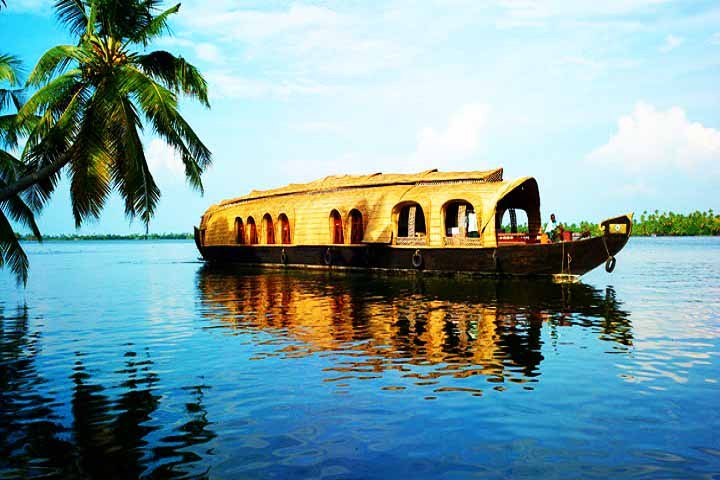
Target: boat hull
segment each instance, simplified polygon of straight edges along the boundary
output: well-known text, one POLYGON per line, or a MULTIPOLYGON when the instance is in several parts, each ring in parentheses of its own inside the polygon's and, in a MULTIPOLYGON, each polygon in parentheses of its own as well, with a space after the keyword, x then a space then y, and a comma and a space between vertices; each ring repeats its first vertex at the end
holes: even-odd
POLYGON ((616 255, 628 241, 629 235, 606 234, 602 236, 560 243, 499 246, 495 248, 445 247, 405 247, 386 245, 231 245, 201 246, 200 251, 204 258, 213 263, 230 263, 280 267, 379 270, 404 272, 451 273, 464 273, 494 276, 528 276, 581 275, 605 263, 609 257, 616 255))

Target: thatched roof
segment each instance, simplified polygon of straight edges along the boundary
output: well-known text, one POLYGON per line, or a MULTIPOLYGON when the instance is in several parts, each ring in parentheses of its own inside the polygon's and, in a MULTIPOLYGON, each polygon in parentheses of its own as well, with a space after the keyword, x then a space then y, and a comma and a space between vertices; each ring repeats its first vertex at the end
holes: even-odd
POLYGON ((490 182, 502 182, 503 168, 498 168, 493 170, 483 171, 457 172, 440 172, 436 169, 426 171, 414 174, 389 174, 377 173, 366 175, 348 175, 328 176, 305 184, 291 184, 279 188, 267 190, 255 190, 244 196, 222 201, 218 206, 226 206, 234 203, 293 194, 327 192, 348 189, 400 185, 417 185, 441 183, 490 182))

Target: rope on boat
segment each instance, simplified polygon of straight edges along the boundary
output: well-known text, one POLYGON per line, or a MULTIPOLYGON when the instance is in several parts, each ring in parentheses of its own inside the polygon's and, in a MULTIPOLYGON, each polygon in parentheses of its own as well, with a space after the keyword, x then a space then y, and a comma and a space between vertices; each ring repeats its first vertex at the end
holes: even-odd
POLYGON ((603 244, 607 254, 607 258, 605 264, 605 268, 606 272, 611 273, 614 271, 616 264, 616 260, 614 256, 610 254, 608 247, 607 248, 605 233, 602 237, 603 244))

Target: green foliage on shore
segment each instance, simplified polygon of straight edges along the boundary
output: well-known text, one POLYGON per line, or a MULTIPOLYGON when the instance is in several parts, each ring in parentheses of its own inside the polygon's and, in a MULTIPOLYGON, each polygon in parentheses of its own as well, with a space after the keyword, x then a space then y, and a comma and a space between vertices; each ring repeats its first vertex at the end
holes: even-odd
POLYGON ((657 210, 649 214, 646 210, 641 214, 637 222, 633 226, 633 235, 681 236, 701 236, 720 235, 720 215, 715 214, 711 208, 707 212, 695 211, 688 214, 682 214, 671 212, 658 212, 657 210))
MULTIPOLYGON (((192 239, 193 235, 189 233, 154 233, 150 234, 127 234, 123 235, 113 234, 94 234, 80 235, 76 234, 50 235, 43 235, 43 241, 51 241, 55 240, 64 241, 95 240, 179 240, 192 239)), ((38 239, 33 235, 18 235, 18 239, 24 241, 37 241, 38 239)))
MULTIPOLYGON (((720 215, 714 213, 712 208, 705 212, 697 211, 685 214, 670 212, 660 212, 656 210, 652 214, 645 211, 638 217, 633 217, 632 236, 715 236, 720 235, 720 215)), ((598 223, 583 221, 582 222, 569 224, 564 222, 559 222, 565 229, 574 232, 582 232, 589 231, 594 237, 602 234, 598 223)), ((518 225, 518 232, 527 232, 527 225, 518 225)), ((510 232, 510 226, 506 225, 504 230, 510 232)))

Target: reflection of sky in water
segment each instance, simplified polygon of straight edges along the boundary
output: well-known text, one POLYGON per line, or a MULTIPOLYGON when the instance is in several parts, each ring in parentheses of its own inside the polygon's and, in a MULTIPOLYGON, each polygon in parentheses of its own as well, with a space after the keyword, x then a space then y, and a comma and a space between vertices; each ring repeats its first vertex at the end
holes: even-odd
POLYGON ((633 239, 619 258, 615 275, 592 271, 583 285, 561 286, 537 282, 412 279, 318 273, 242 272, 203 268, 190 242, 94 242, 31 244, 32 276, 27 291, 16 290, 10 277, 0 279, 0 381, 0 477, 31 477, 54 473, 58 478, 119 475, 154 478, 195 476, 307 478, 468 477, 591 477, 692 478, 720 471, 718 356, 720 324, 720 241, 716 239, 633 239))

